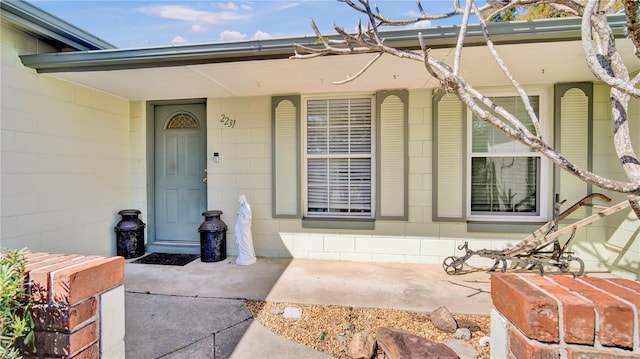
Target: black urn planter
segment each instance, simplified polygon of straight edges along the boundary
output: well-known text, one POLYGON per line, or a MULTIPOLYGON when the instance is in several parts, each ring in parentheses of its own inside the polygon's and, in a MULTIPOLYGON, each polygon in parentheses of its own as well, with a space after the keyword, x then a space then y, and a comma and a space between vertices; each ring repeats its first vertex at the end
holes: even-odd
POLYGON ((145 223, 141 220, 138 217, 141 211, 134 209, 125 209, 118 212, 118 214, 123 218, 118 223, 114 229, 116 233, 117 247, 117 255, 122 256, 126 259, 139 257, 145 254, 144 241, 144 233, 145 223))
POLYGON ((220 218, 223 212, 219 210, 210 210, 202 213, 205 219, 199 228, 200 237, 201 261, 204 262, 217 262, 226 259, 226 236, 227 226, 220 218))

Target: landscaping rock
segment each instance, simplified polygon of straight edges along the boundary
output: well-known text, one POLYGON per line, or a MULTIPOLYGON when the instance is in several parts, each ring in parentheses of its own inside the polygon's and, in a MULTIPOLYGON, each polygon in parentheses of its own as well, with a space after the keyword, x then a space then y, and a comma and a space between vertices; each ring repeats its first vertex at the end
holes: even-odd
POLYGON ((272 312, 273 315, 280 315, 284 313, 284 310, 277 308, 278 309, 274 309, 272 312))
POLYGON ((487 347, 490 346, 491 340, 492 339, 488 336, 485 336, 479 339, 479 345, 483 347, 487 347))
POLYGON ((477 351, 470 345, 464 342, 454 339, 450 339, 444 344, 451 349, 462 359, 476 359, 479 355, 477 351))
POLYGON ((456 338, 464 340, 470 340, 471 338, 471 331, 467 328, 458 328, 455 333, 456 337, 456 338))
POLYGON ((460 328, 466 328, 470 330, 472 332, 480 331, 481 329, 479 325, 472 321, 463 319, 456 319, 457 327, 460 328))
POLYGON ((377 344, 384 352, 387 359, 416 359, 429 358, 452 359, 457 359, 458 355, 450 348, 443 344, 437 343, 422 337, 410 333, 403 330, 392 328, 383 327, 378 329, 376 336, 377 344))
POLYGON ((335 339, 339 342, 348 342, 351 337, 351 335, 349 334, 339 333, 341 334, 336 334, 335 339))
POLYGON ((432 312, 430 317, 431 321, 435 327, 442 331, 447 332, 453 333, 457 330, 457 325, 456 321, 446 307, 443 306, 438 308, 432 312))
POLYGON ((348 356, 354 359, 370 359, 374 356, 376 342, 374 337, 370 334, 366 333, 356 333, 353 337, 348 347, 347 352, 348 356))
POLYGON ((283 313, 283 317, 287 319, 300 319, 302 316, 302 309, 294 307, 286 307, 283 313))

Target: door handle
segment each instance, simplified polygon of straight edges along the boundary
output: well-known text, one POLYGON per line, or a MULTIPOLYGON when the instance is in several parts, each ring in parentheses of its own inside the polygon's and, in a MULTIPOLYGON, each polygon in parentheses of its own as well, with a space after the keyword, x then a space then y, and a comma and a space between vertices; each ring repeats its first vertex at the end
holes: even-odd
POLYGON ((207 183, 208 181, 208 177, 206 177, 202 179, 203 184, 204 183, 207 183))

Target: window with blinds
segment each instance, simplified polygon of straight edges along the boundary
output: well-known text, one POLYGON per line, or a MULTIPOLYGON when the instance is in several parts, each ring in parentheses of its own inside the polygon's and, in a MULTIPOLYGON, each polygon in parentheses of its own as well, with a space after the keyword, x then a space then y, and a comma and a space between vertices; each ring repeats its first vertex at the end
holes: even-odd
POLYGON ((373 214, 373 167, 374 159, 372 155, 372 97, 363 98, 309 99, 306 103, 306 126, 305 157, 306 179, 306 206, 305 215, 311 217, 358 217, 371 218, 373 214))
MULTIPOLYGON (((474 116, 471 121, 470 188, 470 215, 503 215, 536 216, 540 214, 540 181, 541 155, 507 136, 491 125, 474 116)), ((526 110, 522 101, 519 97, 495 97, 491 98, 494 102, 516 116, 526 126, 534 133, 533 124, 526 110)), ((539 114, 539 96, 532 96, 529 100, 536 114, 539 114)))

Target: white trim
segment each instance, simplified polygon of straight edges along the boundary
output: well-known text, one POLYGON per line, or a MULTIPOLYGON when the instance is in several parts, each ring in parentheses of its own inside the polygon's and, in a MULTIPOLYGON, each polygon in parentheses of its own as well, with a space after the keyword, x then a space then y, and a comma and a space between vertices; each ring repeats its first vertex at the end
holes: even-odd
MULTIPOLYGON (((539 213, 530 215, 497 214, 493 215, 480 215, 471 213, 471 158, 479 156, 473 156, 472 151, 472 140, 473 130, 468 130, 466 138, 467 150, 465 154, 466 176, 464 185, 466 190, 466 206, 465 211, 467 220, 472 221, 479 221, 528 222, 545 222, 548 220, 550 211, 549 206, 553 181, 549 160, 536 151, 532 152, 521 152, 487 153, 481 157, 501 156, 520 157, 536 157, 540 158, 539 195, 539 213)), ((550 138, 551 134, 553 115, 551 98, 553 89, 548 87, 537 87, 524 88, 528 96, 539 96, 539 106, 538 113, 540 124, 542 139, 550 138)), ((483 94, 488 97, 519 97, 518 93, 514 90, 506 88, 484 90, 483 94)), ((466 125, 468 129, 472 127, 473 115, 468 107, 467 114, 466 125)))
MULTIPOLYGON (((370 93, 357 92, 353 93, 343 93, 332 95, 321 94, 315 95, 305 95, 301 97, 302 106, 301 123, 301 135, 302 167, 301 171, 302 175, 302 195, 303 217, 308 218, 319 218, 362 219, 374 219, 376 216, 376 189, 377 187, 376 180, 376 104, 375 95, 370 93), (350 99, 356 98, 368 98, 371 102, 371 151, 370 155, 371 161, 371 213, 366 215, 350 214, 351 215, 321 214, 310 214, 308 210, 308 203, 307 148, 307 104, 309 100, 327 100, 350 99)), ((324 158, 332 157, 332 155, 321 156, 324 158)), ((365 155, 356 157, 368 157, 365 155)), ((335 157, 345 157, 339 155, 335 157)))

